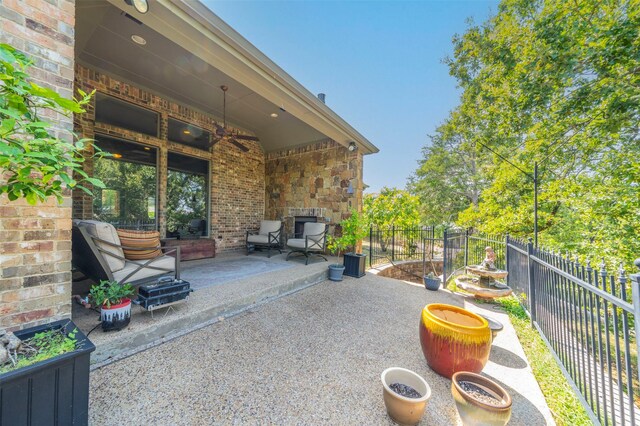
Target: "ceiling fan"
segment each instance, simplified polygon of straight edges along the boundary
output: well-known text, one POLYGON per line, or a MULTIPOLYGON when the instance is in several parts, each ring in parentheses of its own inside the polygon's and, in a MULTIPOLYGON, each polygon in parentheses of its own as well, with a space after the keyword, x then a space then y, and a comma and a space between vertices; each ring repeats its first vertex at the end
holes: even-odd
POLYGON ((226 94, 228 87, 224 85, 220 86, 220 88, 223 92, 223 126, 216 125, 215 137, 213 143, 214 144, 220 141, 224 140, 228 141, 242 151, 245 152, 249 151, 249 148, 240 143, 236 139, 237 137, 232 130, 227 129, 226 120, 226 94))

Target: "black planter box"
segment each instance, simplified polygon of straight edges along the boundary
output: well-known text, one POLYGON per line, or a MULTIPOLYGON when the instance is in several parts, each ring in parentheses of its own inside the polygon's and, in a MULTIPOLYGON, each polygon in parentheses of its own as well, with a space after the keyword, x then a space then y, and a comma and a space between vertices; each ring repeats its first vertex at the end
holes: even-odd
POLYGON ((345 267, 344 275, 352 277, 359 278, 365 275, 366 254, 346 253, 344 255, 344 261, 343 263, 345 267))
MULTIPOLYGON (((25 425, 35 426, 44 425, 88 425, 89 375, 90 354, 96 348, 79 329, 76 333, 77 344, 76 350, 20 369, 0 374, 0 425, 20 426, 25 425)), ((67 334, 77 328, 71 320, 63 320, 14 332, 16 336, 22 340, 32 337, 37 333, 54 328, 63 328, 67 334)))

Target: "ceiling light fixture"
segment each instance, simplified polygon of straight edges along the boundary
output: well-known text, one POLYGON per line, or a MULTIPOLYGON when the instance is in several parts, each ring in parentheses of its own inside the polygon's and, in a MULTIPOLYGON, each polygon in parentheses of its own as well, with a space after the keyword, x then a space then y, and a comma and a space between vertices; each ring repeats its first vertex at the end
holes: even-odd
POLYGON ((114 153, 113 156, 114 158, 118 159, 122 158, 122 154, 116 153, 114 153))
POLYGON ((149 5, 148 0, 125 0, 125 3, 129 5, 134 7, 138 12, 143 14, 148 12, 149 8, 149 5))
POLYGON ((131 36, 132 41, 140 45, 146 45, 147 41, 142 36, 136 35, 135 34, 131 36))
POLYGON ((144 150, 149 151, 152 149, 149 147, 144 147, 144 150))
POLYGON ((273 118, 277 118, 278 116, 278 114, 276 113, 272 113, 269 115, 273 118))
POLYGON ((189 129, 184 129, 183 132, 183 134, 188 135, 192 134, 191 133, 189 129))
POLYGON ((357 148, 356 143, 352 141, 350 141, 348 146, 348 150, 351 152, 355 151, 357 148))

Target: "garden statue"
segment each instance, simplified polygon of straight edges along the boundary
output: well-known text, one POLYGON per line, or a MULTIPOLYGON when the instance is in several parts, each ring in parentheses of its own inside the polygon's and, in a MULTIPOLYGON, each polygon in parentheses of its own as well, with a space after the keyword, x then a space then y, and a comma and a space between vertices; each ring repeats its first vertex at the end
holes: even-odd
POLYGON ((497 269, 495 266, 496 255, 492 247, 486 247, 485 250, 486 254, 485 258, 481 264, 480 267, 485 269, 488 270, 493 271, 497 269))

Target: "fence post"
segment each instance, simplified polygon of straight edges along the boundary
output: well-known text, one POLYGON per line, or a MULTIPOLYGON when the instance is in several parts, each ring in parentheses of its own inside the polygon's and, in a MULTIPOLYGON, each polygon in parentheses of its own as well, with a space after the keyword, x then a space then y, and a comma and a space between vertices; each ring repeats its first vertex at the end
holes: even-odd
MULTIPOLYGON (((634 321, 636 333, 636 341, 637 353, 640 353, 640 340, 637 336, 638 330, 640 330, 640 273, 637 273, 630 276, 632 284, 632 300, 634 311, 634 321)), ((640 269, 640 258, 636 259, 634 263, 637 268, 640 269)), ((640 358, 639 356, 637 361, 638 365, 638 374, 640 379, 640 358)))
POLYGON ((533 260, 531 259, 534 249, 533 243, 531 238, 529 237, 527 247, 528 274, 529 304, 529 310, 531 321, 532 327, 536 319, 536 301, 535 288, 536 290, 533 260))
POLYGON ((370 225, 369 236, 369 266, 372 267, 372 263, 373 245, 373 225, 370 225))
POLYGON ((447 260, 447 229, 445 228, 443 232, 443 288, 447 289, 447 267, 448 269, 447 260))
MULTIPOLYGON (((509 271, 509 235, 508 232, 505 236, 505 269, 508 273, 509 271)), ((507 274, 506 281, 506 285, 510 287, 509 282, 509 274, 507 274)))
POLYGON ((468 259, 469 243, 468 245, 469 237, 469 228, 466 228, 465 231, 465 246, 464 259, 464 263, 465 269, 468 265, 468 259))
POLYGON ((392 262, 395 261, 395 225, 392 225, 392 262))

